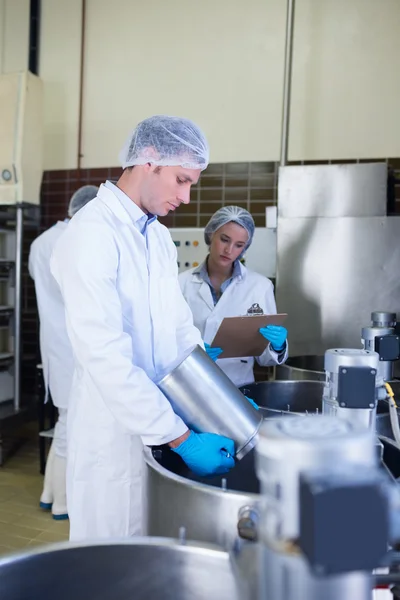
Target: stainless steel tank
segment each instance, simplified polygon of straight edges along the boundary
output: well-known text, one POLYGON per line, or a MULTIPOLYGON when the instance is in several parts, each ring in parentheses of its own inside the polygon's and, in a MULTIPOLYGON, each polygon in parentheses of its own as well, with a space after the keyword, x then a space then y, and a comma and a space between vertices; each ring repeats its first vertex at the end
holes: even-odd
POLYGON ((8 557, 0 561, 0 597, 9 600, 39 599, 44 600, 169 600, 208 600, 212 598, 220 600, 241 600, 246 597, 244 582, 236 579, 228 554, 216 548, 199 544, 183 545, 174 540, 139 538, 134 541, 78 545, 58 544, 28 553, 8 557))
MULTIPOLYGON (((301 356, 289 357, 286 363, 275 367, 275 380, 297 380, 320 381, 325 381, 324 362, 324 355, 305 355, 301 356)), ((394 363, 394 379, 400 379, 400 361, 394 363)))
POLYGON ((187 355, 180 359, 178 364, 173 365, 158 380, 157 385, 170 402, 174 410, 191 429, 198 432, 211 432, 227 436, 235 441, 236 458, 240 460, 255 446, 257 433, 262 421, 262 416, 199 345, 188 351, 187 355))
MULTIPOLYGON (((145 451, 147 478, 148 518, 147 524, 148 535, 157 536, 175 537, 184 531, 187 539, 216 544, 223 547, 234 542, 238 534, 247 539, 251 539, 257 522, 252 522, 253 510, 258 511, 260 498, 260 486, 256 475, 254 449, 238 462, 232 471, 225 476, 206 478, 199 477, 192 473, 178 455, 166 446, 145 451)), ((388 437, 381 437, 384 460, 395 478, 400 477, 400 451, 388 437)), ((377 416, 377 428, 382 430, 384 436, 391 436, 390 422, 387 412, 383 412, 377 416)), ((253 384, 258 390, 262 389, 269 403, 274 396, 268 400, 268 389, 269 385, 277 393, 276 397, 279 402, 278 386, 273 384, 280 383, 286 386, 286 382, 267 382, 263 384, 253 384)), ((251 394, 261 405, 261 395, 251 394)), ((380 403, 377 410, 385 411, 386 407, 380 403)), ((322 408, 322 398, 318 404, 322 408)))
MULTIPOLYGON (((324 387, 324 382, 299 380, 297 381, 273 381, 254 383, 241 388, 244 394, 252 398, 260 407, 266 419, 291 414, 322 413, 322 399, 324 387)), ((393 434, 390 421, 388 400, 380 400, 378 403, 375 427, 378 435, 393 439, 393 434)), ((400 398, 400 382, 391 383, 396 398, 400 398)))

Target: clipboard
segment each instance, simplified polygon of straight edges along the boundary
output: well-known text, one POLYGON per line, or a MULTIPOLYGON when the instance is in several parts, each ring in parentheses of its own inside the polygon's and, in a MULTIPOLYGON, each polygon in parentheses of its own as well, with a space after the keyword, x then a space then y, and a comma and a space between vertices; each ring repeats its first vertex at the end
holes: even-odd
POLYGON ((218 358, 236 358, 240 357, 259 356, 264 352, 269 342, 260 334, 259 329, 268 325, 282 325, 288 316, 285 312, 281 314, 267 315, 251 315, 236 317, 228 317, 224 318, 210 346, 222 348, 223 352, 218 358))

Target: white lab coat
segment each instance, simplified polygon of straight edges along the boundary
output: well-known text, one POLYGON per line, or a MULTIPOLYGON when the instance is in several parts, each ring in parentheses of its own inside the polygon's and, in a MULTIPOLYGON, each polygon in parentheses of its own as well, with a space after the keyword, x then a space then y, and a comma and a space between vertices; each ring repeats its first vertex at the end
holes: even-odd
POLYGON ((72 382, 74 366, 73 355, 66 328, 64 305, 60 290, 50 270, 50 257, 57 242, 68 226, 68 221, 60 221, 37 237, 33 242, 30 248, 28 266, 30 275, 34 281, 38 307, 40 324, 40 347, 45 387, 45 401, 47 401, 49 390, 55 406, 60 409, 67 409, 72 382))
MULTIPOLYGON (((253 304, 258 303, 265 314, 277 314, 272 281, 263 276, 250 270, 240 263, 240 275, 234 278, 224 292, 215 306, 209 285, 192 269, 179 274, 179 281, 183 295, 192 311, 195 326, 199 329, 203 339, 206 343, 211 344, 223 319, 227 317, 246 315, 253 304)), ((237 386, 241 386, 254 382, 254 357, 243 357, 242 358, 220 359, 216 361, 218 365, 237 386)), ((262 366, 267 366, 284 363, 288 355, 288 345, 283 356, 279 355, 268 346, 263 354, 255 360, 262 366)))
POLYGON ((181 436, 187 428, 154 382, 163 370, 191 346, 202 343, 198 330, 194 327, 191 313, 181 294, 178 281, 176 249, 167 229, 156 220, 148 226, 147 240, 136 227, 131 217, 113 191, 102 185, 96 197, 75 215, 54 251, 51 263, 52 271, 60 286, 65 303, 67 327, 75 358, 76 368, 70 400, 68 420, 67 500, 71 540, 122 537, 143 534, 145 513, 143 445, 160 445, 181 436))

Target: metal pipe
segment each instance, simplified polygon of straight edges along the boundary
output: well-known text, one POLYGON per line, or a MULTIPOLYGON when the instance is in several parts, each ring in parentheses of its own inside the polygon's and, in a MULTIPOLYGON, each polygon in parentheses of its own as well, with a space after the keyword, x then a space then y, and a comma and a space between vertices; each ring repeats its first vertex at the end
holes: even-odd
POLYGON ((293 45, 294 23, 295 0, 287 0, 286 38, 285 45, 284 81, 283 94, 282 128, 281 131, 281 147, 280 166, 284 166, 287 164, 288 156, 290 109, 291 83, 293 45))
POLYGON ((80 73, 79 96, 78 132, 77 166, 77 172, 78 184, 81 185, 81 168, 82 148, 82 138, 83 116, 83 96, 84 74, 85 46, 86 13, 86 0, 82 0, 81 25, 81 41, 80 64, 80 73))
POLYGON ((14 314, 14 392, 14 407, 15 411, 19 411, 20 407, 20 393, 21 371, 21 356, 22 352, 21 335, 22 279, 22 266, 23 244, 23 208, 22 204, 17 204, 16 209, 16 240, 15 263, 15 291, 14 314))

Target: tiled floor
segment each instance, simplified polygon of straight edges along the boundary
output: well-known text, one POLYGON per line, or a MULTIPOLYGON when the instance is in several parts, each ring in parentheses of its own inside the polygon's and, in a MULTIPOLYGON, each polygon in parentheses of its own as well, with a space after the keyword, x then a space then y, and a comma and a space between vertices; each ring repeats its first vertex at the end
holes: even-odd
POLYGON ((51 513, 42 511, 39 507, 39 500, 43 483, 43 477, 39 472, 38 444, 34 436, 33 439, 25 443, 14 456, 8 459, 3 467, 0 467, 0 552, 1 556, 53 542, 68 540, 69 521, 58 522, 52 519, 51 513))

